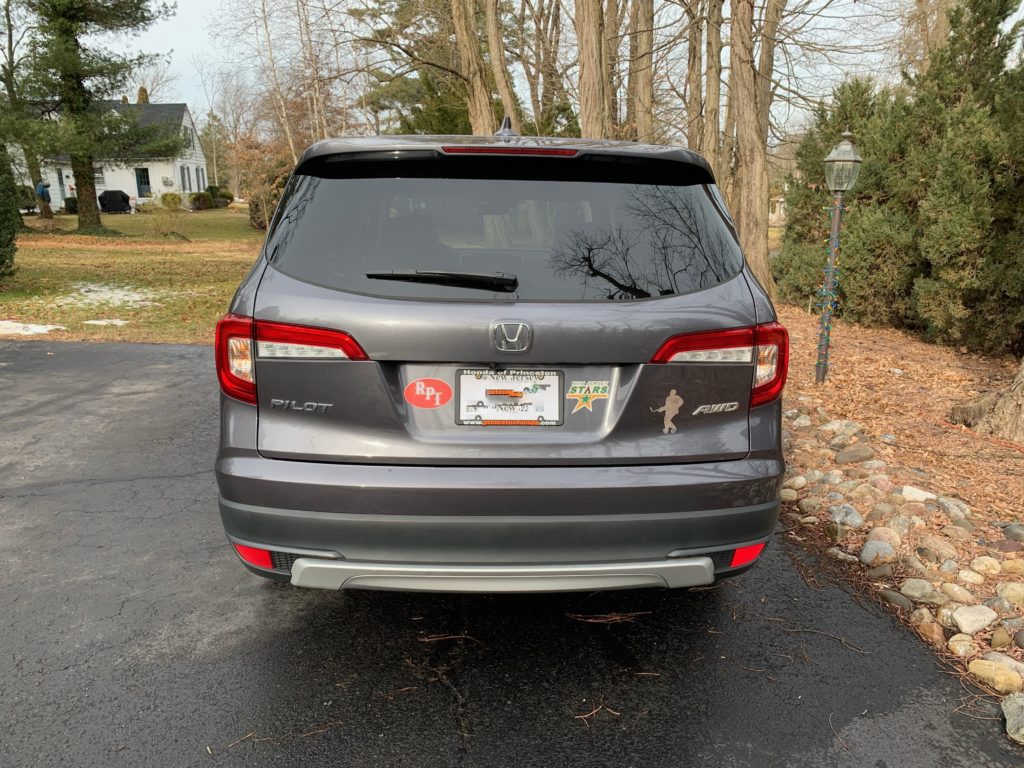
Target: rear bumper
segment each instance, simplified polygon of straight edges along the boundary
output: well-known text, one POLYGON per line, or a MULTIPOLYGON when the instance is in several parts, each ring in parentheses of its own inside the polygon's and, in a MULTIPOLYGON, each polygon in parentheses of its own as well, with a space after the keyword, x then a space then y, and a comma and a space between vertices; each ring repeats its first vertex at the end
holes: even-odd
POLYGON ((700 557, 633 563, 567 565, 475 566, 404 565, 361 563, 304 558, 295 561, 291 569, 291 583, 296 586, 329 589, 359 589, 446 592, 473 592, 494 593, 517 592, 557 592, 654 587, 674 588, 709 584, 714 581, 714 564, 710 557, 700 557))
POLYGON ((249 568, 265 576, 325 588, 425 589, 433 591, 540 591, 704 584, 730 572, 732 550, 770 539, 778 516, 778 488, 784 465, 780 457, 705 464, 602 467, 443 467, 319 464, 268 459, 254 455, 221 457, 217 466, 221 517, 230 540, 275 552, 274 570, 249 568))

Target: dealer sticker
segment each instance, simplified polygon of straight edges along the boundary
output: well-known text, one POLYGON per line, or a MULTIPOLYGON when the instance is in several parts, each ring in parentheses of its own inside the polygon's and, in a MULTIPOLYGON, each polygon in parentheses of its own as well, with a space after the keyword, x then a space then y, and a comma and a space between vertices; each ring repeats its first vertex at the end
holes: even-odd
POLYGON ((608 380, 588 380, 584 381, 571 381, 565 398, 576 402, 570 415, 584 409, 593 412, 593 405, 595 401, 608 399, 610 388, 608 380))

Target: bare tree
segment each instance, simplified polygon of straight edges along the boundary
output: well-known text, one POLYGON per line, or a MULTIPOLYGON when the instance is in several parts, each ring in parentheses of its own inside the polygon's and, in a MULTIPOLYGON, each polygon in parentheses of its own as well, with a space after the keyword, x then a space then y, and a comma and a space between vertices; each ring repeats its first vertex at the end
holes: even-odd
POLYGON ((130 82, 131 92, 136 93, 143 87, 147 93, 151 103, 156 103, 168 101, 176 97, 175 89, 180 79, 180 74, 174 69, 169 56, 155 59, 135 71, 130 82))
POLYGON ((502 103, 504 114, 510 118, 513 130, 520 133, 522 129, 518 104, 505 60, 504 43, 501 27, 499 0, 485 0, 488 47, 492 71, 499 97, 502 103))
POLYGON ((636 139, 641 142, 654 142, 654 64, 653 51, 654 29, 654 0, 633 0, 633 9, 630 34, 630 62, 629 77, 631 114, 634 122, 636 139))
POLYGON ((467 104, 472 132, 478 135, 489 135, 495 132, 495 120, 491 102, 491 95, 487 84, 484 63, 480 48, 480 41, 475 22, 475 9, 473 0, 452 0, 452 18, 454 22, 456 45, 458 52, 462 74, 466 81, 467 93, 467 104))
POLYGON ((707 21, 704 83, 705 87, 703 137, 701 145, 705 156, 716 176, 720 173, 721 138, 720 113, 722 75, 722 66, 721 62, 723 45, 722 36, 723 12, 724 0, 707 0, 707 21))
POLYGON ((610 134, 610 117, 607 111, 606 89, 611 87, 606 78, 603 10, 601 0, 576 0, 575 28, 579 53, 579 118, 582 138, 607 138, 610 134))

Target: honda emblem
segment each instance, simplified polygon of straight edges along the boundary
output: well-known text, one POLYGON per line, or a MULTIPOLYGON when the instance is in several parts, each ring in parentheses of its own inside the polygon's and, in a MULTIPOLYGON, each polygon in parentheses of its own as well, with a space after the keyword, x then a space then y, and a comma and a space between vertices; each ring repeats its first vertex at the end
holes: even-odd
POLYGON ((530 325, 524 322, 497 322, 492 327, 492 336, 495 348, 500 352, 525 352, 529 350, 532 340, 532 331, 530 325))

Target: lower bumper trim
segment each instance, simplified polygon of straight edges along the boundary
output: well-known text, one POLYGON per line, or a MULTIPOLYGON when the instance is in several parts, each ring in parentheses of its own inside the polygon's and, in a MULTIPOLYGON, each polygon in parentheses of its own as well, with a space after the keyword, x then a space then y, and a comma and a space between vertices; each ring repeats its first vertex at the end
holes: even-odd
POLYGON ((710 556, 641 562, 593 564, 492 566, 412 565, 350 562, 299 557, 292 565, 291 582, 295 586, 335 590, 348 589, 476 593, 514 593, 580 591, 653 587, 674 588, 705 585, 714 583, 714 566, 710 556))

